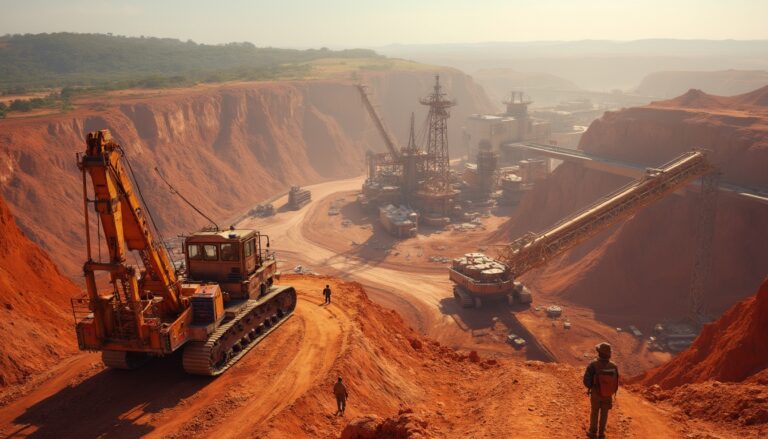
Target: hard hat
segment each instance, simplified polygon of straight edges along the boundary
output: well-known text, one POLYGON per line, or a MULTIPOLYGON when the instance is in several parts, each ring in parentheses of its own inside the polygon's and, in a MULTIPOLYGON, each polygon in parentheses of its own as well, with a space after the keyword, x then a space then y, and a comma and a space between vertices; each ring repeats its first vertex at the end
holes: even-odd
POLYGON ((597 352, 604 355, 610 356, 611 354, 612 348, 610 344, 606 342, 602 342, 595 346, 597 352))

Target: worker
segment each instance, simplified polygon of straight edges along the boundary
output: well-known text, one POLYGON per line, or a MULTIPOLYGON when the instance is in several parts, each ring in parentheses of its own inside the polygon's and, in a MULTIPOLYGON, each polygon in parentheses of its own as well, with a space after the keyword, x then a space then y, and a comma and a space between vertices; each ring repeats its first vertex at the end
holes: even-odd
POLYGON ((325 299, 325 304, 330 304, 331 302, 331 290, 329 286, 330 285, 326 285, 323 291, 323 292, 325 299))
POLYGON ((348 393, 346 388, 342 381, 342 377, 339 377, 333 388, 333 392, 336 398, 337 404, 337 415, 343 416, 345 411, 346 405, 346 400, 348 396, 348 393))
POLYGON ((595 439, 601 439, 605 437, 608 414, 613 405, 613 401, 618 390, 619 376, 618 367, 610 361, 612 349, 610 343, 602 342, 595 347, 599 357, 587 366, 583 379, 583 383, 590 397, 591 409, 588 437, 595 439))

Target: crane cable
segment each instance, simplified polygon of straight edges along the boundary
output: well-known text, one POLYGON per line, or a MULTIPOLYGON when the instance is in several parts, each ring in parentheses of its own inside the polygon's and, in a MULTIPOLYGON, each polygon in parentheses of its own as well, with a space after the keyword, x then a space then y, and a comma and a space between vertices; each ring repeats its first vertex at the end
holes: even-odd
MULTIPOLYGON (((167 256, 171 261, 175 271, 176 266, 176 262, 171 254, 166 247, 164 238, 155 222, 150 209, 143 196, 140 185, 133 170, 129 159, 125 151, 122 146, 118 145, 119 150, 125 160, 132 180, 143 206, 158 237, 163 244, 167 256)), ((121 184, 121 188, 125 194, 125 189, 121 184)), ((166 273, 166 277, 170 277, 168 273, 166 273)), ((117 179, 118 183, 119 179, 117 179)))

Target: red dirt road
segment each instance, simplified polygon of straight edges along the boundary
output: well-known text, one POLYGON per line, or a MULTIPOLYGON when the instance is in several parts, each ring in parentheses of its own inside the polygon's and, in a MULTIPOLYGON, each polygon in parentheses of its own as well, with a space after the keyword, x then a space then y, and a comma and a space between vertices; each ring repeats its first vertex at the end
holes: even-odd
POLYGON ((293 281, 299 293, 299 300, 295 314, 227 373, 217 379, 190 376, 183 373, 178 356, 157 361, 137 371, 121 371, 104 369, 98 354, 80 354, 60 364, 52 370, 52 378, 36 387, 30 383, 30 390, 11 404, 0 409, 0 436, 5 437, 138 437, 193 436, 201 433, 221 437, 246 436, 250 428, 263 423, 290 404, 326 377, 340 353, 346 349, 346 335, 350 329, 350 319, 345 310, 335 305, 320 307, 321 300, 300 281, 293 281))

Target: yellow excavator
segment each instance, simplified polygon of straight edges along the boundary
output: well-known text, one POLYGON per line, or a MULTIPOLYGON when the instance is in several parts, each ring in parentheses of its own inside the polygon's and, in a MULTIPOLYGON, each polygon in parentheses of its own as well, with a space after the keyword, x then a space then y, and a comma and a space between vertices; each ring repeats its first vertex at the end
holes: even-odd
POLYGON ((108 129, 87 134, 85 153, 78 155, 78 166, 82 173, 87 251, 84 272, 87 294, 72 301, 78 343, 80 350, 101 351, 104 364, 113 368, 132 369, 140 366, 150 358, 167 355, 183 349, 183 367, 190 374, 214 376, 224 372, 264 338, 292 315, 296 304, 296 293, 293 287, 273 285, 279 277, 275 255, 270 249, 269 237, 254 230, 208 228, 185 237, 183 244, 185 269, 175 266, 158 235, 150 214, 139 202, 142 198, 139 186, 134 185, 133 171, 122 147, 112 139, 108 129), (88 211, 92 205, 108 251, 108 260, 93 261, 88 211), (141 266, 130 265, 127 258, 132 251, 140 257, 141 266), (88 176, 92 184, 93 197, 89 199, 88 176))

